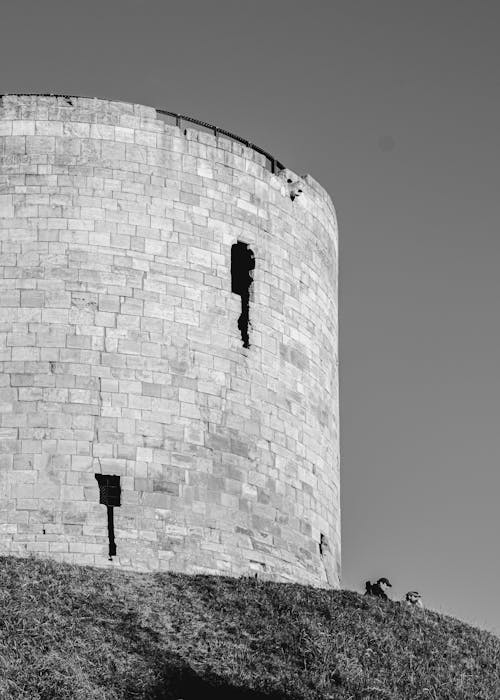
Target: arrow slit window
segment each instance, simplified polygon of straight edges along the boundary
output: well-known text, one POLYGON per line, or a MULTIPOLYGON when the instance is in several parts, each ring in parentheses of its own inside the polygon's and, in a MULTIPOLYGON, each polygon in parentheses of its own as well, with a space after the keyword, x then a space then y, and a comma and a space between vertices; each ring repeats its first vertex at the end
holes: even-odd
POLYGON ((100 503, 106 506, 107 510, 108 541, 109 545, 109 559, 116 555, 116 545, 114 535, 114 508, 121 505, 120 500, 121 496, 120 477, 116 475, 112 475, 94 474, 98 483, 99 489, 100 503))
POLYGON ((253 281, 253 271, 255 267, 255 260, 253 251, 243 241, 239 241, 231 247, 231 292, 237 294, 241 297, 241 314, 238 320, 238 327, 240 331, 243 347, 250 348, 249 337, 249 328, 250 324, 249 315, 249 304, 251 296, 251 289, 253 281))

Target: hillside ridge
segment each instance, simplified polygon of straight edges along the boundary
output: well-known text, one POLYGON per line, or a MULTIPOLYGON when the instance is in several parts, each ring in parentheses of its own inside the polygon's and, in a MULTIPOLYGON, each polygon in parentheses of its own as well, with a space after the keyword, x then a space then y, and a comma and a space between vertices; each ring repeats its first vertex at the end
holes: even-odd
POLYGON ((296 584, 281 584, 251 579, 169 573, 143 574, 57 563, 47 559, 0 557, 0 698, 7 700, 48 700, 52 698, 86 700, 198 698, 215 689, 219 698, 306 700, 497 700, 500 696, 500 638, 433 611, 410 610, 408 605, 366 597, 352 591, 320 589, 296 584))

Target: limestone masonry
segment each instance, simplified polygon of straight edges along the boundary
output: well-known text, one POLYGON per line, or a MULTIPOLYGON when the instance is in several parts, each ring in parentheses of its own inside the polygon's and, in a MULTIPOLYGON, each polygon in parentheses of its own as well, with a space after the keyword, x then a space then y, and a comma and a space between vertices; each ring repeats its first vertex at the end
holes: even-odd
POLYGON ((324 586, 339 586, 340 564, 337 320, 337 234, 335 212, 327 194, 309 175, 302 178, 288 170, 272 172, 264 155, 229 138, 169 124, 154 108, 95 99, 12 95, 0 99, 0 552, 21 555, 31 553, 71 562, 138 570, 164 570, 245 575, 324 586))

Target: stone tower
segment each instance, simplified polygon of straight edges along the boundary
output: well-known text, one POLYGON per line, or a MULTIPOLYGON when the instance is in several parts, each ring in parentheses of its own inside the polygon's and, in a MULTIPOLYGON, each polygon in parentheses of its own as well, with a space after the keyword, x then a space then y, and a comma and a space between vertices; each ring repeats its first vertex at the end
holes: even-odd
POLYGON ((301 179, 255 146, 207 125, 144 106, 84 98, 8 95, 0 100, 0 552, 22 555, 35 553, 65 561, 138 570, 164 570, 245 575, 324 586, 339 586, 340 571, 337 320, 337 236, 335 212, 327 194, 309 175, 301 179))

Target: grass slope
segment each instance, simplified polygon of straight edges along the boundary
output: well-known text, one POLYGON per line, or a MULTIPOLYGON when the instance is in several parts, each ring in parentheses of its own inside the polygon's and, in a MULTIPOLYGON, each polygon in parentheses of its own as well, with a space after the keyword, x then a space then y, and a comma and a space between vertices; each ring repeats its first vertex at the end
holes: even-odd
POLYGON ((9 700, 66 699, 89 700, 201 698, 217 688, 214 697, 253 700, 276 699, 395 700, 498 700, 500 696, 500 639, 432 611, 412 611, 400 604, 369 599, 351 591, 328 591, 292 584, 278 584, 247 579, 173 574, 136 574, 65 565, 43 560, 0 557, 0 699, 9 700))

